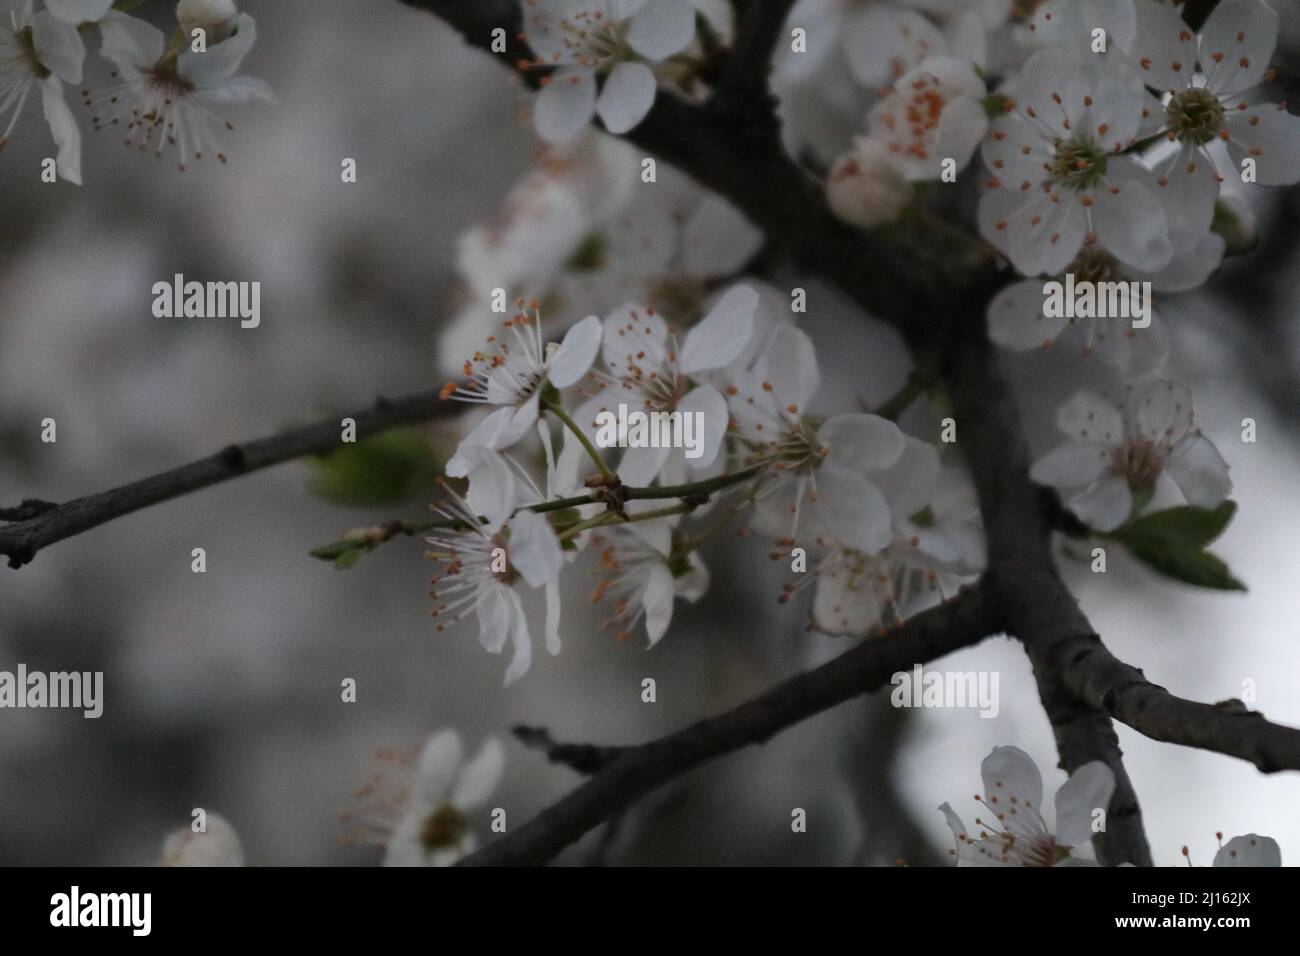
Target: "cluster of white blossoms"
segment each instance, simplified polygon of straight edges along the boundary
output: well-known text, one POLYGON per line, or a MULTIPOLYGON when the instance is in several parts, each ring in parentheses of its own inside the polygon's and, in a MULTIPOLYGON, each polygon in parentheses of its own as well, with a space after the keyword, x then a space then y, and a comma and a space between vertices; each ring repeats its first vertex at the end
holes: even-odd
MULTIPOLYGON (((1103 762, 1095 761, 1079 766, 1055 795, 1055 826, 1049 827, 1042 814, 1043 777, 1032 758, 1015 746, 996 746, 981 764, 983 792, 973 798, 982 807, 971 831, 948 803, 939 806, 954 836, 954 848, 949 851, 959 866, 1097 866, 1089 851, 1092 837, 1106 829, 1109 807, 1116 783, 1113 771, 1103 762)), ((1224 845, 1219 834, 1220 848, 1213 862, 1213 866, 1281 866, 1280 848, 1273 839, 1255 834, 1237 836, 1224 845)))
POLYGON ((760 322, 762 296, 748 281, 721 286, 706 297, 694 324, 669 322, 652 306, 631 302, 574 324, 559 343, 547 340, 537 302, 523 304, 463 363, 463 379, 445 386, 443 396, 492 409, 465 435, 447 467, 448 476, 465 481, 462 491, 447 486, 438 529, 429 536, 429 556, 441 566, 432 587, 439 630, 469 616, 475 620, 482 645, 493 654, 512 648, 507 684, 527 673, 533 657, 527 609, 531 591, 544 594, 545 645, 552 654, 561 651, 561 577, 590 551, 599 581, 594 598, 611 606, 608 622, 623 637, 642 624, 652 646, 667 632, 676 598, 696 601, 709 585, 700 548, 735 518, 742 536, 769 538, 773 557, 790 563, 796 579, 780 592, 781 603, 810 582, 814 587, 812 625, 825 633, 866 635, 943 596, 957 581, 982 567, 983 545, 973 498, 957 471, 941 469, 938 447, 905 434, 890 420, 863 412, 825 416, 817 410, 819 370, 811 339, 789 321, 760 322))
POLYGON ((233 0, 180 0, 176 9, 178 26, 170 39, 153 25, 115 9, 113 0, 0 0, 0 151, 11 139, 33 90, 39 88, 45 118, 57 149, 56 169, 61 180, 82 184, 82 152, 80 128, 65 100, 64 84, 82 85, 87 51, 83 37, 98 30, 101 55, 111 64, 113 84, 103 90, 80 90, 95 129, 117 129, 129 146, 159 156, 173 152, 182 171, 191 162, 209 157, 225 163, 220 143, 222 133, 233 127, 220 111, 227 104, 273 99, 270 88, 262 81, 236 74, 257 39, 254 18, 237 10, 233 0))
MULTIPOLYGON (((856 103, 859 133, 830 167, 825 186, 831 209, 851 223, 870 228, 897 219, 916 201, 914 182, 955 182, 961 169, 980 161, 979 233, 1021 277, 996 294, 987 309, 990 339, 1015 352, 1051 345, 1072 329, 1085 355, 1100 355, 1126 395, 1124 412, 1091 392, 1076 396, 1060 411, 1059 424, 1071 441, 1036 464, 1034 478, 1059 490, 1080 519, 1099 532, 1111 532, 1142 511, 1166 471, 1195 506, 1214 507, 1232 491, 1225 462, 1193 425, 1191 395, 1183 385, 1162 378, 1171 343, 1151 298, 1196 288, 1216 272, 1227 251, 1224 236, 1251 216, 1242 199, 1252 188, 1300 182, 1300 119, 1267 96, 1280 20, 1265 0, 1227 0, 1217 5, 1197 34, 1182 20, 1180 7, 1155 0, 955 4, 923 0, 863 3, 804 0, 793 9, 787 25, 806 31, 807 53, 790 52, 777 76, 795 90, 814 88, 822 99, 856 103)), ((820 147, 814 136, 800 148, 820 147)))

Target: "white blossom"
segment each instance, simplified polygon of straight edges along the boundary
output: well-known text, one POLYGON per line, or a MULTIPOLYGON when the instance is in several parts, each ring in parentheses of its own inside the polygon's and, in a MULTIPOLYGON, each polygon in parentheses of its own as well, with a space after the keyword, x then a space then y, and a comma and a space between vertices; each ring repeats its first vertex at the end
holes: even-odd
POLYGON ((238 14, 233 34, 201 52, 169 46, 163 33, 147 22, 113 11, 102 20, 102 54, 114 64, 117 84, 86 98, 86 105, 95 110, 91 121, 97 130, 116 128, 125 133, 126 146, 161 157, 170 148, 175 149, 181 171, 190 161, 213 157, 225 164, 226 157, 220 146, 221 135, 234 126, 217 111, 225 105, 259 100, 273 103, 274 96, 269 86, 261 80, 236 74, 256 41, 256 23, 250 15, 238 14))
POLYGON ((1118 528, 1134 514, 1136 497, 1148 499, 1161 475, 1168 471, 1190 504, 1207 508, 1219 505, 1232 490, 1227 465, 1213 443, 1193 427, 1192 394, 1187 387, 1175 381, 1158 380, 1130 395, 1123 409, 1086 390, 1079 391, 1058 413, 1057 425, 1071 440, 1034 462, 1030 475, 1036 482, 1062 490, 1066 505, 1091 528, 1104 532, 1118 528))
POLYGON ((1099 245, 1124 264, 1146 271, 1162 269, 1173 256, 1165 214, 1150 173, 1123 152, 1136 142, 1146 94, 1139 81, 1120 64, 1081 62, 1052 48, 1036 53, 1003 90, 1012 110, 994 120, 981 150, 991 176, 979 207, 980 233, 1009 257, 1013 265, 1025 275, 1058 274, 1086 247, 1099 245))
MULTIPOLYGON (((436 602, 433 612, 440 632, 473 611, 477 620, 480 642, 489 653, 500 654, 509 642, 513 655, 504 677, 507 686, 528 672, 532 659, 532 643, 527 616, 516 585, 521 579, 530 589, 544 589, 546 606, 545 641, 550 654, 559 654, 560 598, 559 577, 566 561, 557 536, 546 517, 524 508, 503 519, 482 521, 483 514, 510 514, 519 502, 511 496, 506 503, 490 501, 485 493, 472 494, 473 504, 448 489, 450 503, 434 509, 454 527, 429 534, 427 556, 442 566, 431 583, 430 595, 436 602)), ((514 486, 502 484, 489 489, 495 495, 514 495, 514 486)))
POLYGON ((78 29, 79 23, 97 21, 106 14, 113 0, 52 0, 46 9, 34 11, 32 0, 10 0, 0 6, 0 124, 5 124, 0 139, 0 152, 7 145, 33 89, 39 87, 45 117, 58 150, 56 168, 60 178, 81 185, 81 133, 64 98, 63 83, 81 83, 86 50, 78 29))
POLYGON ((534 106, 534 124, 539 135, 553 144, 572 140, 596 114, 611 133, 622 134, 637 126, 653 106, 658 82, 652 66, 684 50, 695 36, 695 9, 690 0, 524 0, 526 38, 538 57, 538 66, 556 67, 544 80, 534 106), (604 79, 598 94, 596 78, 604 79))
POLYGON ((1014 746, 996 746, 980 765, 984 792, 975 798, 984 808, 975 820, 976 831, 969 831, 948 802, 939 807, 955 837, 955 848, 950 851, 959 865, 1016 866, 1097 865, 1091 860, 1074 855, 1074 851, 1091 840, 1095 812, 1106 812, 1115 787, 1114 773, 1104 762, 1094 761, 1081 765, 1055 795, 1055 828, 1049 828, 1042 814, 1042 778, 1037 766, 1027 754, 1014 746))
POLYGON ((1144 83, 1164 94, 1162 102, 1151 101, 1151 127, 1176 146, 1154 168, 1160 188, 1172 194, 1170 226, 1178 243, 1195 242, 1211 225, 1220 183, 1227 178, 1240 178, 1246 159, 1255 166, 1255 182, 1264 185, 1289 185, 1300 181, 1300 118, 1287 112, 1283 104, 1251 104, 1251 90, 1271 75, 1269 63, 1277 43, 1278 15, 1262 0, 1226 0, 1215 7, 1197 38, 1175 9, 1149 0, 1133 0, 1137 16, 1137 34, 1131 56, 1144 83))
POLYGON ((354 793, 358 805, 339 814, 340 818, 356 828, 345 837, 345 842, 383 845, 385 866, 450 866, 477 849, 479 839, 470 822, 470 813, 482 807, 496 789, 504 769, 505 751, 497 738, 487 738, 473 758, 466 761, 461 737, 449 728, 433 734, 417 754, 385 750, 376 754, 381 767, 354 793))
POLYGON ((757 523, 761 530, 791 545, 804 536, 810 541, 820 538, 872 555, 890 544, 892 521, 888 503, 867 473, 887 469, 904 454, 904 437, 895 424, 872 414, 854 413, 823 419, 809 415, 809 407, 821 377, 808 335, 791 326, 778 326, 751 370, 737 374, 728 392, 728 401, 738 438, 747 452, 741 459, 746 466, 767 465, 755 493, 757 523))
MULTIPOLYGON (((637 624, 643 622, 649 646, 654 646, 670 627, 675 599, 681 598, 693 604, 708 590, 709 572, 696 550, 681 553, 674 547, 676 539, 673 523, 665 518, 636 522, 603 531, 592 539, 598 555, 600 579, 592 602, 612 601, 613 613, 603 624, 607 627, 617 627, 619 640, 626 639, 637 624)), ((637 508, 630 508, 628 513, 635 515, 637 508)))
POLYGON ((950 57, 931 57, 898 79, 872 110, 869 119, 869 135, 885 143, 893 160, 908 180, 937 180, 942 176, 944 160, 953 160, 958 171, 967 165, 987 130, 988 121, 982 101, 987 88, 969 63, 950 57))

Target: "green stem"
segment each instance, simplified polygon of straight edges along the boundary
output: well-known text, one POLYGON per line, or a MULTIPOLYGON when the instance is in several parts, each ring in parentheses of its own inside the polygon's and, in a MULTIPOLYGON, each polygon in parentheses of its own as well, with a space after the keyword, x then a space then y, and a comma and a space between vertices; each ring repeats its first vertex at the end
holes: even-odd
POLYGON ((616 482, 618 478, 603 461, 598 451, 582 430, 567 412, 557 405, 548 402, 543 404, 543 409, 551 414, 564 424, 567 429, 574 435, 586 451, 599 470, 601 474, 607 481, 616 482))

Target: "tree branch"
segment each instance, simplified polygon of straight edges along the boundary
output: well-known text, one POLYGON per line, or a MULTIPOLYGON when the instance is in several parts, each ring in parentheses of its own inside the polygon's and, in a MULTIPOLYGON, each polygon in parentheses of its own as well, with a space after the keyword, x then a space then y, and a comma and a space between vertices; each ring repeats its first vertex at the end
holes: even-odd
POLYGON ((637 746, 613 749, 616 754, 595 776, 531 820, 463 860, 461 865, 531 865, 545 862, 601 822, 616 816, 659 786, 710 759, 764 741, 784 729, 829 708, 888 683, 892 675, 976 643, 997 630, 995 618, 980 586, 963 589, 956 597, 913 618, 886 637, 865 640, 827 664, 787 680, 747 703, 663 738, 637 746))
MULTIPOLYGON (((298 458, 332 451, 341 446, 341 416, 263 439, 232 445, 207 458, 113 489, 54 506, 44 503, 33 509, 30 502, 23 503, 30 513, 25 520, 0 528, 0 554, 9 558, 9 566, 17 569, 30 562, 41 549, 128 514, 201 489, 298 458)), ((392 400, 380 398, 371 408, 346 415, 355 420, 358 440, 393 428, 455 414, 464 408, 458 403, 441 400, 439 388, 392 400)))

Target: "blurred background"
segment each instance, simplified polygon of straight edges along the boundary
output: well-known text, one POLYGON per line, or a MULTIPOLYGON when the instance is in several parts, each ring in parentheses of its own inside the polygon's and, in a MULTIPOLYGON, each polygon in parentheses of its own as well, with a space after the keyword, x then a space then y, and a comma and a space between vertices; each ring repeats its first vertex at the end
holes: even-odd
MULTIPOLYGON (((52 148, 31 105, 0 163, 0 505, 32 497, 61 501, 132 480, 280 428, 443 382, 437 335, 461 305, 454 275, 459 234, 498 217, 506 191, 530 168, 537 146, 522 113, 527 101, 498 67, 429 16, 383 0, 249 0, 261 37, 243 70, 274 85, 278 106, 232 108, 226 167, 197 164, 184 173, 83 128, 85 188, 40 184, 36 165, 52 148), (190 278, 261 281, 263 325, 247 332, 231 319, 155 319, 151 286, 179 272, 190 278), (342 158, 357 159, 358 183, 340 183, 342 158), (40 442, 42 419, 57 420, 57 444, 40 442)), ((133 515, 51 548, 22 570, 0 572, 0 669, 104 671, 105 716, 91 721, 72 711, 0 710, 0 864, 146 864, 158 861, 163 836, 201 806, 232 821, 251 865, 375 864, 379 850, 341 845, 337 815, 373 768, 376 749, 417 747, 437 728, 457 727, 469 748, 519 722, 548 726, 559 740, 631 744, 726 708, 848 646, 805 630, 806 607, 775 603, 783 577, 756 543, 723 537, 709 553, 714 587, 699 607, 679 604, 671 633, 649 653, 641 637, 619 643, 584 601, 591 582, 572 582, 562 655, 538 654, 526 678, 503 691, 504 660, 484 653, 471 626, 435 633, 425 592, 432 570, 417 540, 396 540, 343 573, 307 554, 353 526, 423 514, 424 500, 372 509, 346 508, 310 492, 310 467, 294 463, 133 515), (658 702, 640 702, 642 678, 656 678, 658 702), (341 703, 340 681, 356 678, 358 702, 341 703), (207 573, 190 571, 194 547, 207 549, 207 573)), ((1241 512, 1216 547, 1249 593, 1202 592, 1158 578, 1113 550, 1105 576, 1062 553, 1068 580, 1111 650, 1175 693, 1208 702, 1236 696, 1254 680, 1258 707, 1271 719, 1300 727, 1300 498, 1300 347, 1296 332, 1300 190, 1255 195, 1261 242, 1204 289, 1161 306, 1174 342, 1169 370, 1194 388, 1199 423, 1229 461, 1241 512), (1240 441, 1245 417, 1257 421, 1258 441, 1240 441)), ((994 720, 961 710, 892 711, 879 697, 848 704, 678 780, 566 853, 563 862, 715 864, 939 861, 950 839, 936 806, 945 799, 970 818, 981 758, 996 744, 1016 744, 1040 762, 1049 793, 1063 780, 1025 656, 1016 643, 998 638, 945 660, 944 669, 999 671, 1002 709, 994 720), (808 810, 808 833, 791 833, 793 807, 808 810)), ((1211 862, 1216 832, 1271 834, 1288 862, 1300 862, 1300 776, 1265 777, 1243 762, 1156 743, 1118 729, 1158 863, 1211 862)), ((908 370, 900 342, 812 283, 802 323, 819 347, 827 409, 882 401, 908 370)), ((1009 357, 1036 452, 1056 443, 1051 414, 1076 385, 1101 373, 1070 348, 1009 357)), ((493 801, 517 825, 575 785, 578 777, 508 739, 506 778, 493 801)), ((139 13, 170 29, 170 4, 149 3, 139 13)), ((86 86, 107 79, 92 51, 86 86)), ((922 431, 934 413, 922 407, 906 421, 922 431)), ((455 436, 430 429, 430 442, 445 449, 455 436)))

